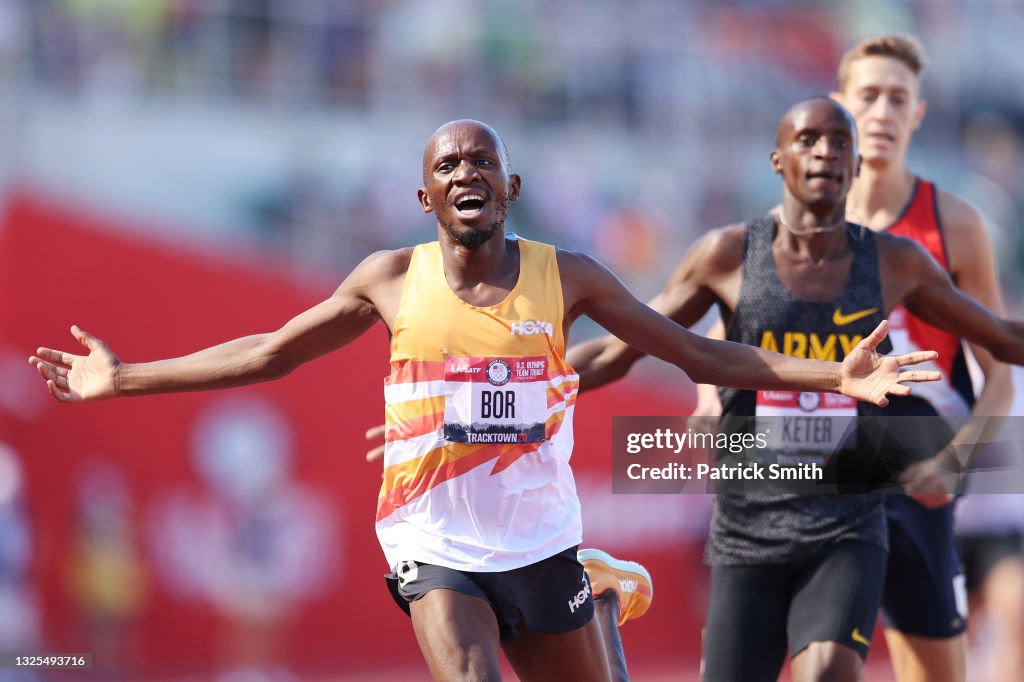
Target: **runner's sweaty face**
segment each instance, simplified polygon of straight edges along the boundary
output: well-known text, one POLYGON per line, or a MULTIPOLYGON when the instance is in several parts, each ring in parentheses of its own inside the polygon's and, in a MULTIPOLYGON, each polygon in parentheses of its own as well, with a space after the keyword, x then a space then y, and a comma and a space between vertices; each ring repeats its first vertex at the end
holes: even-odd
POLYGON ((834 206, 844 200, 858 169, 859 160, 856 149, 856 129, 853 120, 842 106, 824 97, 799 103, 785 113, 777 129, 776 147, 771 156, 773 169, 782 175, 786 190, 806 206, 834 206))
POLYGON ((520 177, 510 173, 507 156, 503 144, 494 131, 482 123, 466 120, 445 124, 430 138, 424 152, 423 165, 424 186, 417 192, 424 212, 435 214, 441 227, 453 241, 466 248, 474 249, 485 243, 502 229, 508 210, 508 204, 519 197, 520 177))

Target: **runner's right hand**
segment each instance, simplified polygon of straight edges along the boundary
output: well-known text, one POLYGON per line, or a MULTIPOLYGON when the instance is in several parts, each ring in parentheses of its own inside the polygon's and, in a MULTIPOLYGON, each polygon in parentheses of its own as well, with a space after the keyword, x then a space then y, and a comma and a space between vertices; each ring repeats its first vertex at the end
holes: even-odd
POLYGON ((85 402, 117 397, 117 374, 122 363, 103 341, 73 325, 70 329, 75 339, 89 350, 88 355, 82 356, 40 346, 29 361, 46 381, 47 387, 53 397, 59 402, 85 402))

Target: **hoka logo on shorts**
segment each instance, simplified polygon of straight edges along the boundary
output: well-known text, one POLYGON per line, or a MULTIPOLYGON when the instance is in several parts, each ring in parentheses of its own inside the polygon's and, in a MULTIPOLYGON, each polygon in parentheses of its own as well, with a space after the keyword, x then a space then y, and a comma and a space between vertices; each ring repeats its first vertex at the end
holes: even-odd
POLYGON ((511 335, 525 335, 546 334, 553 337, 553 328, 552 323, 548 322, 527 320, 522 322, 511 322, 511 335))
POLYGON ((570 613, 574 613, 576 609, 583 605, 587 600, 590 595, 591 591, 589 582, 584 582, 584 588, 577 593, 572 599, 568 600, 568 604, 570 613))
POLYGON ((418 576, 418 564, 414 561, 403 561, 396 567, 395 572, 398 577, 400 586, 405 587, 408 583, 416 580, 418 576))

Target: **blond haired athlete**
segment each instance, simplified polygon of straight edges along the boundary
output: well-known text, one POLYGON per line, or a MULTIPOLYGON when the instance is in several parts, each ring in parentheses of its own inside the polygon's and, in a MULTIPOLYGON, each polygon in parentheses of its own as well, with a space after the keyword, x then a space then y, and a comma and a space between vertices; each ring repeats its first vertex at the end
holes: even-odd
MULTIPOLYGON (((831 95, 849 109, 859 127, 862 168, 847 198, 847 218, 872 229, 912 238, 928 250, 961 290, 999 315, 1003 312, 992 246, 980 213, 968 203, 919 176, 907 167, 907 154, 914 132, 920 127, 926 111, 920 80, 928 58, 918 40, 906 35, 887 35, 863 40, 844 54, 837 72, 838 90, 831 95)), ((908 491, 911 495, 886 498, 891 547, 883 603, 886 638, 899 682, 953 682, 966 680, 966 602, 964 579, 953 535, 953 497, 928 470, 941 471, 949 450, 917 465, 923 485, 908 491)), ((959 337, 932 327, 902 309, 892 313, 891 337, 897 354, 915 347, 935 348, 940 354, 936 364, 945 377, 910 397, 893 402, 884 412, 892 415, 989 416, 1006 415, 1014 394, 1009 368, 995 361, 985 349, 970 345, 985 375, 985 385, 975 402, 959 337)), ((978 441, 977 423, 973 422, 954 440, 968 446, 978 441)))

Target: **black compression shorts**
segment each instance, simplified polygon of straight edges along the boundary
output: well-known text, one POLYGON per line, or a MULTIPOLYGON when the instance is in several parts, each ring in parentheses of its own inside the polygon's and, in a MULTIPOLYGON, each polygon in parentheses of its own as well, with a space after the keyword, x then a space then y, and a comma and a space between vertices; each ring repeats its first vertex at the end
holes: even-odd
POLYGON ((856 650, 863 660, 867 655, 880 603, 886 552, 878 546, 856 541, 843 541, 814 558, 787 564, 725 565, 713 566, 711 592, 704 640, 704 682, 775 682, 783 665, 787 648, 794 657, 813 642, 836 642, 856 650))

